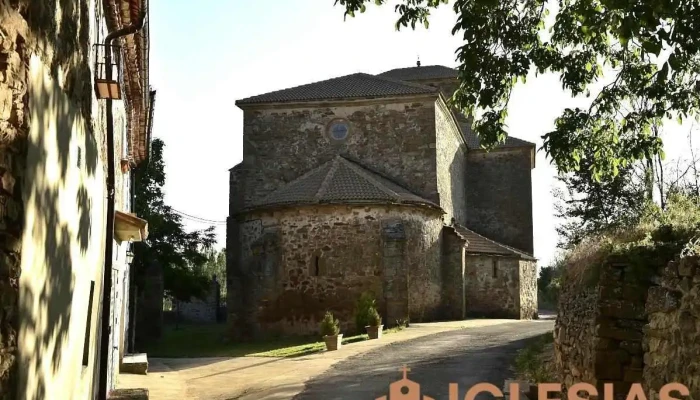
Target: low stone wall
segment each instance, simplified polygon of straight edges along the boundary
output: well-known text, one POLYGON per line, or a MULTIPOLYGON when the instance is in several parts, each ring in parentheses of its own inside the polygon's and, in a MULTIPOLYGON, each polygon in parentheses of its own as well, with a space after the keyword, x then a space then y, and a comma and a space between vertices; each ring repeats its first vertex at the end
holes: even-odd
POLYGON ((646 363, 644 367, 643 377, 650 393, 650 399, 657 399, 659 389, 664 385, 671 382, 679 382, 688 387, 691 399, 700 400, 700 259, 696 257, 689 257, 677 262, 671 262, 661 272, 657 285, 650 289, 646 304, 649 322, 646 327, 643 341, 646 363))
POLYGON ((182 322, 205 323, 217 323, 217 313, 220 301, 220 286, 217 280, 213 279, 210 287, 203 299, 193 298, 188 302, 179 302, 176 304, 178 317, 182 322))
POLYGON ((629 262, 609 262, 600 268, 598 277, 590 279, 565 279, 560 295, 559 311, 555 327, 555 350, 557 366, 564 389, 575 383, 586 382, 595 385, 601 394, 605 383, 613 383, 615 398, 626 398, 632 383, 641 383, 651 397, 658 396, 658 390, 667 383, 680 382, 691 390, 691 399, 700 399, 700 277, 696 258, 670 263, 659 271, 659 275, 639 274, 629 262))

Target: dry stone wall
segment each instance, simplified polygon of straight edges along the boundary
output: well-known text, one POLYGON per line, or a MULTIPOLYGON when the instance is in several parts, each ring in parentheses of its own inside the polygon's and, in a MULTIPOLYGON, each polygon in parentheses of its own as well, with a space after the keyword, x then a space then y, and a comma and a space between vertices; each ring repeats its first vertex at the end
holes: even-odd
POLYGON ((537 274, 537 265, 536 261, 520 260, 519 264, 520 264, 519 280, 518 280, 520 292, 519 300, 520 310, 520 319, 534 319, 538 317, 538 297, 537 274))
POLYGON ((600 268, 599 274, 565 281, 560 294, 559 313, 555 327, 556 362, 565 388, 579 382, 587 382, 597 386, 602 394, 602 384, 613 383, 616 398, 625 398, 632 384, 640 382, 652 398, 658 398, 658 390, 667 383, 680 382, 691 390, 691 399, 700 399, 700 347, 697 341, 700 330, 700 277, 697 272, 697 259, 691 258, 678 262, 674 261, 658 269, 659 275, 639 274, 639 267, 625 260, 609 262, 600 268))
POLYGON ((689 257, 676 262, 671 262, 662 270, 658 280, 658 285, 653 286, 649 292, 646 304, 649 322, 644 331, 644 364, 643 378, 650 392, 650 399, 658 399, 659 389, 665 384, 672 382, 682 383, 690 389, 690 400, 700 400, 700 259, 696 257, 689 257))

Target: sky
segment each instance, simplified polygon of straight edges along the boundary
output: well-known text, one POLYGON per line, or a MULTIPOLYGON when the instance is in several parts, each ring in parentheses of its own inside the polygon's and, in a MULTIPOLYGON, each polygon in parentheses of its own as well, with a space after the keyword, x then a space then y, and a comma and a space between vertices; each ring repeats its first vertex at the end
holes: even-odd
MULTIPOLYGON (((396 16, 391 5, 380 7, 368 6, 366 13, 344 20, 342 6, 333 6, 334 0, 277 0, 255 1, 229 0, 151 0, 150 5, 150 81, 157 93, 152 135, 165 141, 166 182, 165 186, 166 202, 180 212, 220 223, 215 224, 219 248, 225 245, 225 221, 228 214, 229 170, 242 160, 243 112, 234 105, 237 99, 358 72, 380 73, 390 69, 415 66, 419 56, 422 65, 440 65, 456 67, 455 51, 461 43, 460 38, 450 35, 456 16, 450 6, 434 11, 428 28, 394 30, 396 16)), ((586 99, 573 99, 562 89, 557 75, 530 77, 526 83, 517 86, 511 98, 507 123, 510 135, 542 145, 541 137, 553 128, 553 122, 565 107, 588 104, 586 99)), ((542 151, 537 151, 536 168, 532 171, 533 191, 534 246, 540 267, 547 265, 556 253, 557 240, 552 191, 556 171, 542 151)), ((670 124, 664 131, 667 159, 683 157, 687 148, 687 125, 670 124)), ((204 229, 212 224, 185 219, 187 229, 204 229)))

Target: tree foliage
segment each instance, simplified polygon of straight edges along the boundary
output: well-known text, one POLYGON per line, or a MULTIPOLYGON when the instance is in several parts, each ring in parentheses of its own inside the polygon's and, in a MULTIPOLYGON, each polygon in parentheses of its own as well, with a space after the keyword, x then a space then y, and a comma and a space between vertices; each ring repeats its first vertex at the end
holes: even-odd
MULTIPOLYGON (((609 178, 631 162, 662 153, 662 141, 650 133, 650 127, 666 118, 696 116, 700 105, 700 3, 696 0, 560 0, 555 4, 541 0, 397 0, 397 29, 418 24, 428 27, 431 10, 451 3, 458 19, 451 32, 462 36, 464 44, 456 50, 460 85, 451 100, 457 108, 469 115, 476 115, 473 129, 488 149, 505 140, 507 133, 504 123, 512 90, 519 80, 524 81, 530 71, 558 73, 563 88, 573 96, 590 95, 589 89, 605 75, 613 79, 591 101, 588 109, 567 108, 555 122, 554 130, 543 135, 544 149, 562 173, 591 167, 594 179, 609 178), (553 24, 545 24, 550 11, 554 11, 553 24), (635 106, 623 111, 625 104, 635 106)), ((365 11, 367 3, 386 4, 389 0, 334 0, 345 8, 346 17, 365 11)))
POLYGON ((215 242, 214 227, 199 231, 187 232, 184 228, 181 217, 169 206, 165 204, 163 189, 166 177, 164 170, 163 150, 165 145, 161 139, 154 139, 152 143, 152 153, 148 165, 137 168, 135 180, 136 197, 135 204, 135 213, 149 222, 149 235, 145 242, 136 244, 134 251, 134 265, 137 275, 143 275, 150 263, 156 263, 163 268, 164 287, 166 294, 180 301, 189 301, 191 296, 200 297, 208 287, 211 277, 203 274, 201 267, 207 260, 207 252, 215 242))
POLYGON ((556 228, 560 239, 559 248, 570 249, 577 245, 585 238, 589 236, 633 225, 637 222, 643 213, 646 204, 649 200, 647 188, 641 180, 634 175, 634 165, 628 165, 619 169, 617 175, 611 179, 598 181, 594 179, 592 171, 586 164, 589 160, 585 160, 581 170, 559 175, 557 179, 565 188, 554 191, 556 216, 563 222, 556 228))

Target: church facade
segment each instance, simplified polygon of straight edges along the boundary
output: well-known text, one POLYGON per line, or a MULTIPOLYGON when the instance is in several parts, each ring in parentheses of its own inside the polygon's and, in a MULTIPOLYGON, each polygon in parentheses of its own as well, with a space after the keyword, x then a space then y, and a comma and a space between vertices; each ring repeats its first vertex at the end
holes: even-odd
POLYGON ((244 113, 243 161, 230 170, 230 209, 227 228, 227 284, 229 319, 234 336, 245 338, 269 333, 314 334, 325 311, 333 311, 347 334, 354 329, 354 308, 362 292, 373 293, 386 326, 408 320, 413 322, 458 319, 475 316, 527 319, 537 317, 536 261, 533 256, 532 177, 536 145, 513 137, 489 153, 481 149, 478 138, 470 131, 468 119, 449 108, 447 100, 458 86, 456 69, 439 66, 420 66, 389 71, 378 75, 359 73, 261 95, 235 102, 244 113))

